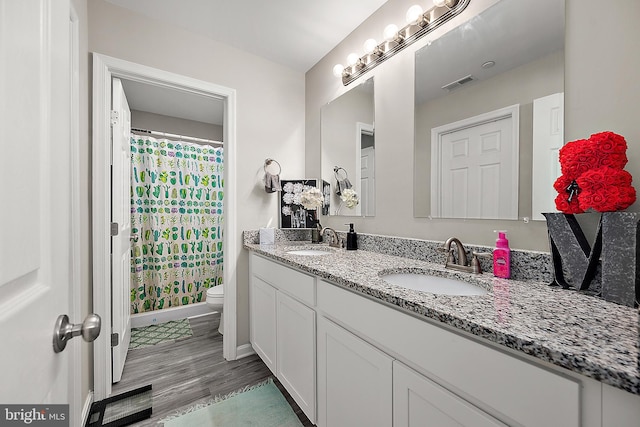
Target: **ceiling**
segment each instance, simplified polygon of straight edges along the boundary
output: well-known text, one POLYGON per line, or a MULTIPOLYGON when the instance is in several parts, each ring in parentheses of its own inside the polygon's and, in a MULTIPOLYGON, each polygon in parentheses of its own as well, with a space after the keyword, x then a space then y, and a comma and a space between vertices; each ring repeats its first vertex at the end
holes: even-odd
POLYGON ((222 100, 168 88, 122 79, 123 88, 129 105, 131 109, 141 111, 217 125, 223 125, 224 104, 222 100))
POLYGON ((419 105, 432 99, 449 94, 441 87, 470 75, 479 80, 485 80, 564 48, 564 1, 554 0, 510 0, 497 3, 452 31, 435 40, 431 44, 420 49, 416 54, 416 104, 419 105), (495 65, 487 70, 481 65, 488 61, 494 61, 495 65), (541 10, 545 11, 543 20, 531 18, 539 15, 541 10))
POLYGON ((383 4, 386 0, 213 0, 106 0, 111 3, 157 20, 167 22, 201 35, 251 53, 302 72, 306 72, 346 37, 383 4))
MULTIPOLYGON (((360 0, 354 1, 334 0, 156 0, 105 0, 111 3, 160 21, 169 23, 302 72, 306 72, 321 59, 383 4, 387 0, 360 0)), ((131 109, 218 125, 223 125, 223 101, 136 82, 123 80, 123 86, 131 109)))

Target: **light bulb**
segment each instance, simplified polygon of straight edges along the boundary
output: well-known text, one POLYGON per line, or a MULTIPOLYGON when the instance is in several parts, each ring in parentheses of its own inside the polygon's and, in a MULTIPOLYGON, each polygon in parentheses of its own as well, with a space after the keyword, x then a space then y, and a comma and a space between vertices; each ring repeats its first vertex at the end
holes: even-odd
POLYGON ((398 27, 394 24, 389 24, 384 30, 383 34, 386 41, 392 41, 396 38, 398 31, 398 27))
POLYGON ((376 48, 377 48, 378 44, 375 39, 370 39, 366 40, 363 47, 365 54, 369 54, 373 53, 376 48))
POLYGON ((336 64, 333 68, 333 74, 337 77, 341 77, 344 69, 344 66, 341 64, 336 64))
POLYGON ((351 66, 353 66, 357 64, 360 58, 359 57, 356 53, 352 53, 348 55, 347 59, 347 63, 351 66))
POLYGON ((437 7, 441 7, 445 5, 446 0, 433 0, 434 5, 437 7))
POLYGON ((407 24, 411 24, 416 22, 422 15, 423 14, 423 10, 421 6, 417 5, 412 5, 408 10, 405 17, 406 21, 407 24))

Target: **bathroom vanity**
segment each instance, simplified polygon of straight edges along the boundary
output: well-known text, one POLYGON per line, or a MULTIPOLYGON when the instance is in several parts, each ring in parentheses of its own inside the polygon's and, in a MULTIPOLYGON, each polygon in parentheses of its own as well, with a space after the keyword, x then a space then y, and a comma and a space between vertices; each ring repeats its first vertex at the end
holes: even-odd
POLYGON ((266 246, 244 242, 250 253, 250 309, 251 345, 312 421, 319 426, 361 425, 386 426, 432 425, 507 426, 637 426, 640 421, 640 374, 638 364, 638 311, 569 290, 551 288, 543 283, 497 279, 487 274, 481 276, 446 270, 439 264, 362 250, 353 251, 287 242, 266 246), (380 274, 412 271, 464 280, 490 291, 484 295, 468 296, 439 295, 407 289, 384 282, 380 274))

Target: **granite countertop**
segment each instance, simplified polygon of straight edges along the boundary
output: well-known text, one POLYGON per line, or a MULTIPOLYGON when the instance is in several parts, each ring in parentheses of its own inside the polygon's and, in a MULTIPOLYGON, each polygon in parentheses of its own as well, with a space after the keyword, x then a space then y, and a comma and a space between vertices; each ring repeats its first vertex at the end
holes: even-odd
POLYGON ((432 263, 362 250, 352 251, 296 242, 286 242, 273 245, 243 244, 247 249, 358 292, 387 302, 436 322, 440 322, 503 346, 513 349, 635 394, 640 394, 639 314, 637 310, 574 291, 551 287, 543 283, 498 279, 489 274, 476 275, 454 271, 432 263), (411 290, 390 284, 380 278, 379 274, 395 272, 417 272, 422 271, 435 275, 460 279, 483 287, 489 291, 485 296, 449 296, 411 290), (291 255, 287 251, 304 248, 327 249, 331 254, 319 256, 291 255))

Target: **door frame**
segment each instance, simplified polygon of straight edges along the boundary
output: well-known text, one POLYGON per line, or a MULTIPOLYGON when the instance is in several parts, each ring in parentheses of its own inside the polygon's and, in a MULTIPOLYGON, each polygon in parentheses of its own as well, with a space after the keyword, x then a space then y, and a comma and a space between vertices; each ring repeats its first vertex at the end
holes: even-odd
POLYGON ((224 117, 223 122, 225 195, 224 200, 224 278, 225 294, 223 311, 224 319, 223 355, 226 360, 235 360, 237 356, 236 287, 237 222, 236 205, 236 90, 185 76, 100 54, 92 53, 93 63, 92 176, 93 297, 94 311, 102 317, 105 329, 94 343, 94 390, 96 402, 111 396, 111 296, 110 241, 111 185, 110 181, 111 133, 110 120, 112 78, 115 77, 224 100, 224 117))
MULTIPOLYGON (((372 124, 361 122, 356 122, 356 150, 355 183, 357 192, 362 199, 361 178, 361 171, 362 141, 362 134, 374 136, 374 125, 372 124)), ((362 216, 362 204, 357 204, 355 215, 358 216, 362 216)))
MULTIPOLYGON (((512 172, 515 179, 513 182, 514 187, 518 190, 519 182, 519 110, 520 104, 515 104, 506 107, 433 128, 431 130, 431 161, 430 165, 431 171, 431 210, 430 217, 440 217, 442 209, 441 202, 441 184, 440 180, 442 164, 439 160, 441 155, 442 147, 442 139, 444 135, 469 128, 478 126, 483 124, 508 118, 512 119, 512 139, 513 147, 511 159, 512 172)), ((517 204, 515 216, 507 219, 518 219, 517 214, 517 204)))
MULTIPOLYGON (((71 289, 69 315, 72 320, 81 321, 82 309, 82 278, 81 233, 80 226, 82 219, 80 202, 81 198, 80 184, 82 177, 80 163, 80 135, 81 131, 80 100, 80 18, 72 2, 69 2, 70 48, 70 134, 71 176, 71 249, 71 289)), ((78 420, 84 424, 87 420, 92 397, 90 391, 87 396, 83 396, 81 376, 91 371, 84 370, 82 352, 88 351, 82 342, 74 342, 69 349, 72 353, 70 371, 73 375, 70 379, 71 415, 71 420, 78 420), (77 368, 82 365, 82 369, 77 368)))

